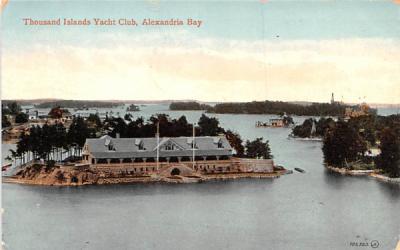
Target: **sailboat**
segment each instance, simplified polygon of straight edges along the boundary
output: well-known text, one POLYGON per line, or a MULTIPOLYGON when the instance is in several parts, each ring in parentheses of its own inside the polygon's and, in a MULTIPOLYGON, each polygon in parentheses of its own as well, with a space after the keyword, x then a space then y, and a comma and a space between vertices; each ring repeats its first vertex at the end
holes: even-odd
POLYGON ((305 140, 316 141, 322 141, 322 139, 321 138, 316 136, 316 122, 317 121, 313 120, 311 129, 310 133, 310 137, 309 138, 305 138, 305 140))
POLYGON ((313 137, 315 137, 316 131, 316 126, 315 121, 314 119, 312 125, 310 135, 311 139, 313 137))

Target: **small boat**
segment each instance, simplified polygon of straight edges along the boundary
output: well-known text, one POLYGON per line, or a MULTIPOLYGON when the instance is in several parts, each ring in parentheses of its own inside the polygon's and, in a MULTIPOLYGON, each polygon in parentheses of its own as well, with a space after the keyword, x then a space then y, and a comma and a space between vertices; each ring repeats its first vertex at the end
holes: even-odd
POLYGON ((294 168, 295 170, 301 173, 305 173, 305 170, 304 170, 300 168, 296 168, 298 167, 294 168))

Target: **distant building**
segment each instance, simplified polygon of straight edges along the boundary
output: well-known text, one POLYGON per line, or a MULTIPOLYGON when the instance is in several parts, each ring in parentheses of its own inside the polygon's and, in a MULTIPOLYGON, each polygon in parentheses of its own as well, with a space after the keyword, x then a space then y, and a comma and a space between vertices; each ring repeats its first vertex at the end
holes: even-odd
POLYGON ((345 113, 345 119, 348 119, 363 116, 370 115, 370 108, 366 103, 362 103, 358 108, 346 108, 345 113))
POLYGON ((98 110, 94 109, 87 109, 83 110, 79 110, 75 111, 73 115, 78 117, 82 117, 82 118, 86 119, 91 115, 98 115, 101 120, 103 120, 107 117, 108 113, 109 112, 99 112, 98 110))
POLYGON ((286 126, 285 122, 283 118, 272 118, 274 119, 269 119, 269 122, 265 122, 257 121, 256 123, 256 127, 284 127, 286 126))

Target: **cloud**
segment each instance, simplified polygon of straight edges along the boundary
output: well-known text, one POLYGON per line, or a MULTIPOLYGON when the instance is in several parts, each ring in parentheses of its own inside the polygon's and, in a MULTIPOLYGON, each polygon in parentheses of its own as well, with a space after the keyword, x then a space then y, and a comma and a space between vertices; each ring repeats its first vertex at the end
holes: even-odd
POLYGON ((343 96, 344 101, 359 101, 359 97, 365 97, 368 102, 398 102, 400 95, 400 66, 397 61, 400 56, 400 46, 397 40, 383 39, 301 40, 276 42, 268 41, 232 41, 220 39, 195 39, 183 31, 179 36, 168 34, 150 34, 132 37, 125 35, 114 37, 106 35, 98 40, 100 45, 102 41, 109 41, 108 45, 95 46, 39 45, 28 48, 21 51, 5 50, 3 56, 3 98, 38 98, 45 97, 83 99, 197 99, 207 101, 245 101, 270 99, 279 100, 295 100, 328 101, 331 92, 335 92, 336 96, 343 96))

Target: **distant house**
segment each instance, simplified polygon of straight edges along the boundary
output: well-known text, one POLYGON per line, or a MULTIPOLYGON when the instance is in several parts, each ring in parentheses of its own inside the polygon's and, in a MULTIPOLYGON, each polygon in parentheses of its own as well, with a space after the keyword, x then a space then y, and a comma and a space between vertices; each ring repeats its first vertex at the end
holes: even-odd
POLYGON ((87 109, 83 110, 78 110, 73 113, 73 115, 77 117, 81 117, 85 119, 86 119, 91 115, 98 115, 100 119, 104 120, 106 117, 108 113, 106 112, 99 112, 98 110, 94 109, 87 109))
POLYGON ((39 119, 39 112, 36 110, 27 110, 28 119, 31 120, 35 120, 39 119))
POLYGON ((359 107, 355 108, 346 108, 345 111, 345 119, 348 119, 357 117, 370 115, 370 108, 366 103, 362 103, 359 107))

